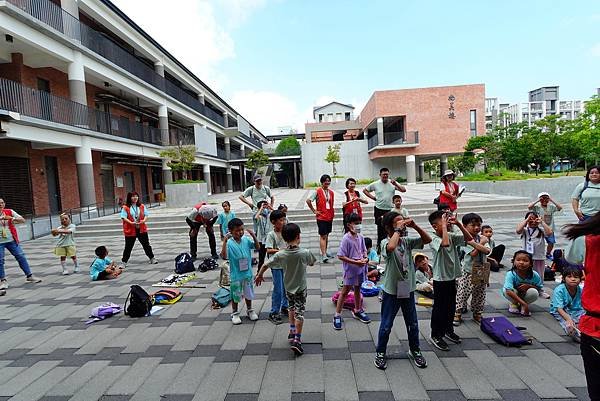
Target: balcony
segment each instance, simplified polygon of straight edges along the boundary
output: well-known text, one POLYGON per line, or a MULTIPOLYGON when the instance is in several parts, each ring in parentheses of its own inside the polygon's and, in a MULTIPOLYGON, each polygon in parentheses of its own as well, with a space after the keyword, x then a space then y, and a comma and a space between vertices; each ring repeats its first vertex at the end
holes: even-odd
POLYGON ((378 135, 376 134, 368 138, 368 150, 370 151, 376 147, 388 146, 401 147, 414 147, 418 146, 419 142, 419 131, 409 131, 407 132, 384 132, 384 141, 383 145, 378 145, 378 135))
POLYGON ((0 109, 16 112, 22 115, 57 123, 85 129, 118 137, 159 145, 161 144, 161 134, 159 129, 155 128, 98 110, 90 108, 82 104, 22 85, 16 82, 0 78, 0 109))
POLYGON ((217 153, 216 157, 223 160, 227 160, 227 157, 226 152, 224 148, 217 147, 217 153))
POLYGON ((195 135, 193 129, 186 129, 171 127, 169 130, 169 146, 195 146, 195 135))

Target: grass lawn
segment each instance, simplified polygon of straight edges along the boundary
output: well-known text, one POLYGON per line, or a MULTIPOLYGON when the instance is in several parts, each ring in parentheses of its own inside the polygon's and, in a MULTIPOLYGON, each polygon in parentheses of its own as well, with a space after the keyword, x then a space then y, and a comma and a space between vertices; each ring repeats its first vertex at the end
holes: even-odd
POLYGON ((567 176, 585 176, 585 171, 581 170, 566 172, 556 172, 551 175, 551 174, 547 172, 537 174, 533 173, 521 173, 517 171, 507 170, 495 170, 487 173, 481 172, 468 174, 462 177, 457 177, 457 181, 461 182, 466 181, 496 181, 519 180, 542 178, 553 178, 567 176))

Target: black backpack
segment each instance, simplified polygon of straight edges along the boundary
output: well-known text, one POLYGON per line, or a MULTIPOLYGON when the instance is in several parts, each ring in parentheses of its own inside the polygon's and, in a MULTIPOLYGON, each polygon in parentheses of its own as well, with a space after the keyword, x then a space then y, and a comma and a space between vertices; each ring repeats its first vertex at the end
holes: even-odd
POLYGON ((180 253, 175 259, 175 274, 182 274, 195 271, 195 267, 190 254, 188 253, 180 253))
POLYGON ((125 315, 132 317, 141 317, 146 316, 149 314, 153 304, 151 296, 141 287, 138 285, 131 285, 131 288, 124 305, 125 315), (129 300, 129 306, 127 304, 129 300))
POLYGON ((198 267, 198 271, 205 272, 209 270, 213 270, 219 268, 218 263, 215 259, 211 258, 205 258, 198 267))

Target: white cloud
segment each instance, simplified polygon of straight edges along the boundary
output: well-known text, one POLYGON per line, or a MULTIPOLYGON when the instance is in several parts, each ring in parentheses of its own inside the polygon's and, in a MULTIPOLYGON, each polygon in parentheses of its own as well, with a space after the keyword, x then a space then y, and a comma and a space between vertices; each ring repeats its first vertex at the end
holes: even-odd
POLYGON ((592 56, 596 57, 600 57, 600 42, 592 46, 589 50, 589 54, 592 56))
POLYGON ((226 12, 228 19, 227 23, 234 28, 242 24, 256 11, 266 5, 267 0, 220 0, 218 2, 226 12))

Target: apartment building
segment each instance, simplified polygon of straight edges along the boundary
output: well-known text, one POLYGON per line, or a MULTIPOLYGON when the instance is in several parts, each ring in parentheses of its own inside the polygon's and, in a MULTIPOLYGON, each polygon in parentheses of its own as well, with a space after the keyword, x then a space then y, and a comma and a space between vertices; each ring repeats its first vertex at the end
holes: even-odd
POLYGON ((210 192, 222 192, 242 189, 250 172, 244 168, 244 156, 253 150, 262 148, 267 139, 232 107, 108 0, 0 0, 0 194, 8 204, 23 213, 44 214, 81 206, 115 202, 124 198, 128 191, 136 190, 146 199, 160 197, 166 183, 178 177, 157 153, 171 146, 194 145, 197 152, 191 178, 206 180, 210 192))

